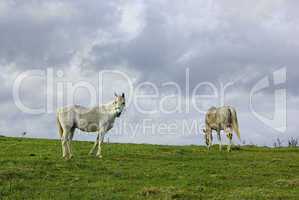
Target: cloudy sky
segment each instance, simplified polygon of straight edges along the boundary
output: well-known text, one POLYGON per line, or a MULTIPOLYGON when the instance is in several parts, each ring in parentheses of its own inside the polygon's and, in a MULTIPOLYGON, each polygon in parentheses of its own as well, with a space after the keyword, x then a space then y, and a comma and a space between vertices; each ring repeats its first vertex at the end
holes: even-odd
MULTIPOLYGON (((69 104, 68 98, 74 99, 74 103, 87 106, 112 100, 114 92, 126 92, 129 102, 126 110, 116 124, 116 128, 108 135, 111 142, 147 143, 176 145, 181 144, 203 144, 203 138, 200 132, 205 112, 212 105, 233 105, 238 111, 242 140, 248 144, 271 145, 278 136, 286 142, 288 137, 299 137, 298 126, 299 87, 297 82, 299 77, 299 18, 298 14, 299 2, 294 0, 250 1, 228 1, 170 0, 136 1, 114 0, 110 1, 84 0, 61 1, 55 0, 32 0, 28 1, 10 0, 0 0, 0 135, 19 136, 25 131, 28 137, 58 138, 55 119, 55 108, 69 104), (17 86, 19 99, 26 108, 44 110, 37 114, 25 112, 16 101, 13 88, 17 86), (85 87, 78 87, 73 94, 67 88, 68 83, 73 84, 73 89, 81 83, 92 86, 96 94, 90 94, 85 87), (103 70, 113 70, 120 73, 107 73, 100 82, 99 77, 103 70), (144 98, 135 98, 141 94, 144 98), (95 99, 102 96, 100 102, 95 99)), ((95 137, 78 132, 76 139, 92 141, 95 137)))

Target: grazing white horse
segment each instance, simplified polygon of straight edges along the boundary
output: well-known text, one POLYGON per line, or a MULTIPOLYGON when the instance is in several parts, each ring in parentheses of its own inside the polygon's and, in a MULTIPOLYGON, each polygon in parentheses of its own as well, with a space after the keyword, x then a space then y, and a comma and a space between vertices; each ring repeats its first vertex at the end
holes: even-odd
POLYGON ((237 116, 236 109, 230 106, 225 106, 217 108, 215 107, 211 107, 206 114, 205 123, 205 129, 203 129, 203 130, 205 137, 206 143, 209 150, 212 143, 212 132, 213 130, 217 131, 217 134, 219 142, 219 146, 220 152, 222 148, 221 137, 220 133, 222 129, 223 130, 224 130, 228 139, 229 139, 229 144, 227 148, 228 152, 229 151, 231 150, 232 138, 233 130, 237 135, 240 140, 240 134, 237 116))
POLYGON ((95 153, 96 148, 98 148, 97 151, 96 156, 100 158, 102 157, 101 152, 101 145, 103 142, 105 133, 106 133, 112 128, 116 118, 120 116, 125 106, 125 95, 124 92, 121 96, 115 94, 115 99, 111 102, 107 104, 91 108, 87 108, 77 105, 69 107, 62 108, 57 111, 57 122, 61 139, 62 145, 62 150, 63 158, 69 159, 72 158, 71 143, 76 128, 85 132, 97 132, 97 138, 93 147, 90 152, 91 155, 95 153))

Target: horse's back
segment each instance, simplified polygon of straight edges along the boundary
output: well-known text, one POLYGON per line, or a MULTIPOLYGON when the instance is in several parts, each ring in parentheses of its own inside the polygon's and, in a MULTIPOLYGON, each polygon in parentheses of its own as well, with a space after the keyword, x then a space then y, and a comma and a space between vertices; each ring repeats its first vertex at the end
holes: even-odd
POLYGON ((77 124, 78 119, 80 118, 80 114, 86 113, 90 110, 85 107, 77 105, 72 105, 74 106, 68 106, 57 109, 57 117, 60 122, 63 126, 72 126, 72 127, 76 124, 77 124))
POLYGON ((223 129, 228 126, 231 126, 232 118, 232 113, 230 112, 235 112, 235 109, 231 106, 222 106, 222 107, 215 108, 217 107, 211 107, 208 111, 206 115, 206 125, 216 130, 217 129, 223 129))

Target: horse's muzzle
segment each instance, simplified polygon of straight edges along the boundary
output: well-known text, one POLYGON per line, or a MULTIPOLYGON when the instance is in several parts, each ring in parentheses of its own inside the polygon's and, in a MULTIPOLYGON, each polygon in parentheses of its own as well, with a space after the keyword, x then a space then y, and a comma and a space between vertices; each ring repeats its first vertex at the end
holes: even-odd
POLYGON ((122 112, 117 112, 116 115, 116 117, 120 117, 122 112))

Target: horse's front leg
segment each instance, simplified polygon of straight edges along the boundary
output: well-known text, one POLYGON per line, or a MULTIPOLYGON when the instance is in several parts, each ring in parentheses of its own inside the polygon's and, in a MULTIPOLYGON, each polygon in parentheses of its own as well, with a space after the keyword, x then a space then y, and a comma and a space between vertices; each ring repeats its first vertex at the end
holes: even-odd
POLYGON ((230 129, 226 128, 225 130, 228 140, 229 138, 229 143, 227 147, 227 151, 230 152, 231 151, 232 141, 232 133, 230 129))
POLYGON ((103 133, 99 134, 100 136, 100 138, 98 142, 98 150, 96 156, 100 158, 102 158, 101 149, 101 145, 103 144, 105 132, 101 132, 103 133))
POLYGON ((208 150, 210 150, 212 145, 213 138, 212 131, 209 133, 209 139, 208 137, 209 141, 208 150))
POLYGON ((89 155, 93 155, 94 154, 97 147, 98 147, 99 141, 100 133, 98 133, 97 136, 96 140, 91 150, 90 149, 89 155))
POLYGON ((212 139, 213 141, 212 133, 212 129, 208 128, 207 130, 206 128, 206 142, 208 150, 210 150, 210 149, 212 145, 212 139))
POLYGON ((219 151, 222 151, 222 147, 221 134, 220 130, 217 130, 217 136, 219 143, 219 151))

